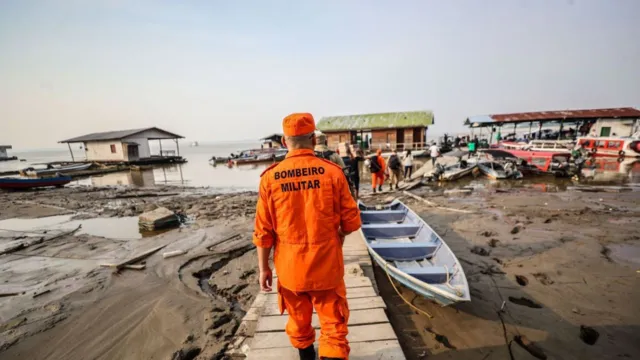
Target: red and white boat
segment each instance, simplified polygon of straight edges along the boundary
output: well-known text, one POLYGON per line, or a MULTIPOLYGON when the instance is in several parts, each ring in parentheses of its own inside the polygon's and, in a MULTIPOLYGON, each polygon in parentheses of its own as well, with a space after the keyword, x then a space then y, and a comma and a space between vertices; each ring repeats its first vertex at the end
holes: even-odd
POLYGON ((628 137, 587 137, 578 138, 578 144, 584 149, 590 152, 597 157, 601 156, 612 157, 640 157, 640 139, 638 136, 628 137))
POLYGON ((521 150, 551 152, 559 152, 570 153, 575 144, 574 140, 532 140, 529 142, 522 142, 504 141, 500 143, 499 147, 510 150, 521 150))

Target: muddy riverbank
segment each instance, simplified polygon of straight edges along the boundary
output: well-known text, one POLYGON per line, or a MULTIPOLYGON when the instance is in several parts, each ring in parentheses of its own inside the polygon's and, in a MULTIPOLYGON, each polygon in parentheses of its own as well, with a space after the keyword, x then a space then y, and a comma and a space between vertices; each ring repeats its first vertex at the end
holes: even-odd
MULTIPOLYGON (((219 359, 258 290, 255 249, 250 243, 256 199, 256 193, 216 194, 205 189, 168 187, 142 188, 72 188, 0 194, 0 247, 18 239, 43 239, 40 243, 0 257, 0 359, 26 358, 37 359, 219 359), (161 205, 185 215, 183 227, 162 233, 139 233, 136 215, 161 205), (123 269, 117 273, 100 265, 119 262, 161 245, 167 246, 136 264, 144 264, 143 270, 123 269), (164 259, 162 253, 184 249, 187 254, 164 259)), ((410 309, 393 289, 384 273, 377 269, 376 276, 391 321, 409 359, 534 359, 517 341, 531 341, 550 359, 633 358, 640 356, 637 346, 640 319, 634 305, 640 300, 637 252, 640 247, 637 227, 640 222, 640 192, 581 192, 568 187, 549 192, 539 186, 473 186, 462 191, 453 187, 422 187, 411 191, 438 205, 471 213, 456 212, 434 207, 394 191, 364 198, 369 205, 400 197, 441 235, 462 262, 472 293, 472 302, 444 309, 427 302, 401 286, 402 297, 434 316, 429 318, 410 309)))
POLYGON ((42 192, 2 193, 0 199, 5 206, 0 213, 0 248, 15 241, 42 239, 37 244, 0 256, 0 358, 61 359, 183 359, 198 353, 201 359, 219 359, 258 290, 255 268, 256 256, 251 240, 256 194, 247 193, 216 195, 197 190, 153 189, 153 194, 144 189, 71 189, 42 192), (183 227, 160 234, 139 234, 135 215, 158 206, 164 206, 183 213, 190 219, 183 227), (163 245, 162 249, 137 263, 144 265, 144 270, 124 269, 117 272, 101 265, 114 264, 163 245), (183 249, 187 254, 164 259, 162 253, 183 249), (68 232, 84 224, 74 234, 68 232))
MULTIPOLYGON (((640 192, 586 194, 579 192, 544 193, 534 189, 524 189, 502 192, 478 190, 472 195, 437 195, 424 188, 415 193, 430 194, 429 200, 439 205, 474 212, 469 214, 438 209, 404 196, 399 196, 442 236, 461 261, 469 282, 472 298, 470 303, 443 308, 426 301, 408 289, 401 288, 402 296, 416 306, 431 314, 430 318, 411 309, 392 288, 384 272, 377 268, 376 275, 382 295, 387 303, 390 319, 400 339, 408 359, 536 359, 517 342, 522 338, 535 343, 538 358, 571 359, 640 358, 639 314, 636 305, 640 299, 640 281, 638 259, 633 256, 640 248, 640 237, 637 229, 640 222, 640 192)), ((366 200, 371 203, 386 200, 379 196, 366 200)))

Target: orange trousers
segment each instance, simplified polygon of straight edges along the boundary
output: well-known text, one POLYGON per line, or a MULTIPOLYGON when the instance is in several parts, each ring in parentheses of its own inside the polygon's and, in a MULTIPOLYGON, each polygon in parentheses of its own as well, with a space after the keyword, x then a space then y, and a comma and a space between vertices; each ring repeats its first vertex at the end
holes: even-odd
POLYGON ((286 327, 286 332, 293 346, 298 349, 303 349, 312 345, 315 341, 316 334, 312 324, 312 316, 314 307, 319 319, 321 331, 318 351, 320 358, 328 357, 348 359, 350 349, 346 337, 348 333, 347 326, 349 311, 346 296, 346 288, 343 282, 337 289, 302 292, 294 292, 278 285, 279 309, 281 314, 287 309, 289 317, 286 327))
POLYGON ((372 174, 372 188, 375 189, 379 186, 382 186, 384 183, 385 178, 385 174, 384 171, 382 171, 372 174))

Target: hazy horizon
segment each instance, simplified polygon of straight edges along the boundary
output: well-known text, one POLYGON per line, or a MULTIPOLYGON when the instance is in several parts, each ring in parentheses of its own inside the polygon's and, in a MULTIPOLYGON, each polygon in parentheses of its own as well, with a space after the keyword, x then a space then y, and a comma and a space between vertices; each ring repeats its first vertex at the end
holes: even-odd
POLYGON ((192 142, 249 141, 280 130, 281 119, 290 112, 309 111, 319 120, 322 116, 417 110, 434 110, 436 124, 428 131, 433 134, 464 132, 463 121, 472 115, 534 111, 631 106, 640 106, 640 28, 635 19, 640 10, 640 2, 632 0, 593 0, 399 1, 268 1, 251 3, 203 1, 174 2, 141 0, 134 2, 97 0, 21 1, 11 0, 0 2, 0 144, 11 144, 16 149, 60 147, 56 141, 93 132, 156 126, 182 135, 192 142))

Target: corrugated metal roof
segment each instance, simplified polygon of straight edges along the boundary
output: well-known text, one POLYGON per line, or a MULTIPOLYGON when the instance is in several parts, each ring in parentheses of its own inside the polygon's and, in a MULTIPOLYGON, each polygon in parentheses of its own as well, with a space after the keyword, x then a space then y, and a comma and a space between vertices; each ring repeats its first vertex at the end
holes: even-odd
POLYGON ((61 141, 58 143, 65 143, 86 142, 93 141, 112 140, 116 140, 121 139, 146 131, 150 130, 154 130, 165 133, 167 134, 167 138, 183 138, 182 136, 160 129, 156 127, 148 127, 150 128, 135 129, 125 130, 106 132, 94 133, 81 136, 61 141))
POLYGON ((465 125, 469 126, 475 124, 475 126, 481 126, 488 123, 512 123, 538 121, 557 121, 564 120, 587 119, 614 118, 640 118, 640 110, 630 107, 623 108, 613 108, 601 109, 579 110, 549 111, 505 114, 499 114, 479 116, 473 116, 466 119, 465 125), (482 117, 483 121, 476 121, 482 117), (486 121, 488 117, 491 121, 486 121))
POLYGON ((381 113, 343 116, 323 117, 317 124, 317 128, 324 132, 348 130, 368 130, 390 128, 400 128, 423 127, 432 125, 434 121, 433 113, 430 111, 414 111, 410 112, 381 113))

